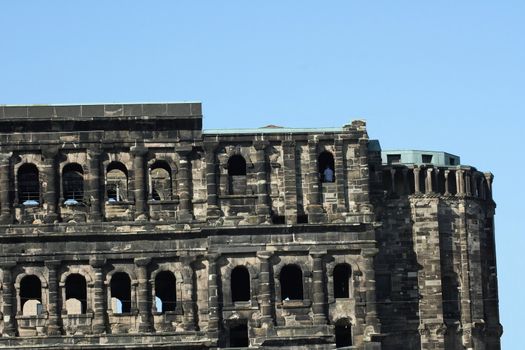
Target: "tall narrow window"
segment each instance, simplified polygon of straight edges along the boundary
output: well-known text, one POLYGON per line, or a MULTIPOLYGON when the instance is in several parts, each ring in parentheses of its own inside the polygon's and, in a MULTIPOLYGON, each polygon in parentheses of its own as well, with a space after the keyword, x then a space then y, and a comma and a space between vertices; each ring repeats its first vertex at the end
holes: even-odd
POLYGON ((244 158, 240 155, 234 155, 229 158, 228 163, 228 174, 229 182, 228 180, 229 190, 229 194, 246 194, 247 187, 246 174, 246 162, 244 158))
POLYGON ((65 165, 62 172, 63 196, 65 200, 64 204, 68 205, 72 205, 77 204, 83 201, 84 193, 84 185, 83 170, 81 166, 77 163, 72 163, 65 165))
POLYGON ((163 161, 157 161, 150 167, 151 191, 151 195, 152 199, 157 200, 171 200, 172 188, 171 169, 167 163, 163 161))
POLYGON ((336 322, 335 327, 336 347, 339 348, 343 347, 352 346, 352 339, 351 324, 349 323, 347 319, 343 319, 336 322))
POLYGON ((121 272, 117 272, 112 276, 110 285, 111 295, 111 308, 114 313, 127 313, 131 311, 131 282, 129 276, 125 273, 121 272))
POLYGON ((128 180, 128 173, 126 167, 122 163, 118 162, 112 162, 107 166, 106 182, 106 186, 107 198, 109 202, 114 202, 123 201, 127 200, 128 180))
POLYGON ((176 281, 175 277, 172 272, 168 271, 161 271, 156 275, 155 280, 155 291, 156 297, 161 300, 157 304, 157 312, 175 311, 176 305, 176 281))
POLYGON ((231 288, 232 302, 243 301, 249 301, 251 297, 250 296, 250 276, 247 268, 243 266, 237 266, 232 270, 231 277, 231 288))
POLYGON ((84 314, 87 309, 87 292, 86 281, 83 275, 77 274, 70 274, 67 278, 65 282, 65 286, 66 310, 68 314, 84 314))
POLYGON ((40 200, 40 193, 39 172, 36 166, 30 163, 26 163, 21 166, 18 170, 17 176, 18 184, 18 194, 20 203, 24 205, 38 205, 40 200))
POLYGON ((286 265, 281 269, 280 276, 281 294, 282 300, 303 300, 303 276, 302 271, 300 267, 296 265, 286 265))
POLYGON ((350 286, 351 269, 348 264, 344 263, 345 264, 340 264, 336 265, 333 272, 334 294, 334 298, 349 298, 350 294, 349 290, 350 286))
POLYGON ((27 275, 22 278, 20 282, 20 304, 21 310, 23 315, 39 315, 42 311, 42 296, 41 281, 37 276, 33 275, 27 275))
POLYGON ((334 158, 332 153, 327 151, 323 151, 318 158, 318 169, 321 181, 324 182, 335 182, 335 165, 334 158))

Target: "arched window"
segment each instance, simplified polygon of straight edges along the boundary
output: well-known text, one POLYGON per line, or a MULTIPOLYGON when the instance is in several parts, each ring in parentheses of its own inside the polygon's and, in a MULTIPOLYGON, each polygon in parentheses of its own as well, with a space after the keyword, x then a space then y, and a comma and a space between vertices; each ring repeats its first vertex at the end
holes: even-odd
POLYGON ((321 182, 335 182, 335 167, 334 158, 332 153, 328 151, 322 151, 318 158, 318 171, 320 176, 321 182))
POLYGON ((282 300, 303 300, 303 276, 302 271, 300 267, 296 265, 285 265, 281 270, 280 274, 281 296, 282 300))
POLYGON ((110 285, 111 297, 111 308, 113 311, 113 313, 127 313, 131 311, 131 282, 129 277, 127 273, 121 272, 117 272, 112 276, 110 285))
POLYGON ((20 166, 18 170, 17 176, 18 182, 18 190, 19 202, 25 205, 38 205, 40 200, 40 193, 39 172, 37 168, 33 163, 27 163, 20 166))
POLYGON ((176 305, 176 279, 172 272, 168 271, 161 271, 156 275, 155 280, 155 291, 156 297, 161 300, 157 304, 157 312, 175 311, 176 305))
POLYGON ((344 347, 352 346, 352 331, 350 322, 346 318, 339 320, 335 323, 335 330, 336 346, 337 348, 344 347))
POLYGON ((172 188, 171 169, 167 163, 163 161, 157 161, 151 165, 150 170, 150 181, 151 198, 154 200, 171 200, 172 188))
POLYGON ((77 163, 70 163, 65 165, 62 172, 63 196, 66 205, 69 204, 73 205, 83 201, 84 193, 84 184, 83 171, 82 167, 77 163))
POLYGON ((350 285, 351 269, 349 265, 345 263, 341 264, 337 264, 334 269, 333 272, 334 294, 334 298, 350 298, 350 285))
POLYGON ((86 281, 83 275, 77 274, 70 274, 67 278, 65 282, 65 288, 66 308, 67 314, 82 314, 86 313, 87 307, 87 290, 86 281))
POLYGON ((107 198, 109 202, 114 202, 123 201, 127 200, 128 180, 128 173, 126 167, 122 163, 118 162, 112 162, 107 166, 106 181, 106 188, 107 198))
POLYGON ((234 155, 229 158, 228 163, 228 174, 229 182, 228 180, 229 190, 229 194, 246 194, 247 185, 246 182, 246 162, 244 158, 240 155, 234 155))
POLYGON ((250 276, 249 272, 247 268, 243 266, 237 266, 232 270, 231 275, 231 290, 232 302, 243 301, 248 301, 251 299, 250 290, 250 276))
POLYGON ((22 278, 20 282, 20 307, 23 315, 37 315, 41 314, 42 310, 42 296, 41 281, 37 276, 33 275, 27 275, 22 278))

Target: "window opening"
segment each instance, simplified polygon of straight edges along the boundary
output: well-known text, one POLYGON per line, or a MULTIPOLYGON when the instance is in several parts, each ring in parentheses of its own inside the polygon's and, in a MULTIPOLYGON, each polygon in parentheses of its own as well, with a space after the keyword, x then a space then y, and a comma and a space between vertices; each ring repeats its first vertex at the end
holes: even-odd
POLYGON ((151 196, 153 200, 171 200, 172 188, 171 169, 167 163, 162 161, 157 161, 150 167, 151 191, 151 196))
POLYGON ((74 205, 79 203, 83 201, 84 193, 84 185, 83 170, 81 166, 77 163, 72 163, 65 165, 62 172, 63 196, 65 200, 64 204, 69 205, 74 205))
POLYGON ((401 155, 399 154, 388 154, 387 157, 387 162, 388 164, 392 164, 401 163, 401 155))
POLYGON ((72 274, 67 277, 65 284, 66 292, 65 291, 66 305, 66 309, 68 314, 84 314, 87 309, 87 290, 86 281, 83 275, 77 274, 72 274))
POLYGON ((282 300, 303 300, 303 280, 302 271, 300 267, 296 265, 287 265, 282 268, 280 275, 281 293, 282 300))
POLYGON ((229 194, 246 194, 247 187, 246 178, 246 162, 244 158, 240 155, 234 155, 229 158, 228 163, 228 175, 229 181, 228 180, 229 189, 229 194))
POLYGON ((161 271, 156 275, 155 280, 155 291, 156 297, 161 300, 157 302, 157 312, 175 311, 176 305, 176 279, 172 272, 168 271, 161 271))
POLYGON ((422 154, 422 163, 432 163, 433 155, 426 154, 422 154))
POLYGON ((347 321, 343 322, 337 322, 335 326, 336 347, 339 348, 343 347, 352 346, 352 333, 351 324, 347 321))
POLYGON ((335 182, 335 175, 334 171, 335 167, 334 158, 332 153, 328 151, 323 151, 318 158, 318 171, 320 175, 321 182, 335 182))
POLYGON ((112 304, 111 306, 114 313, 129 313, 131 310, 131 282, 129 276, 125 273, 121 272, 117 272, 112 276, 110 286, 111 290, 112 304))
POLYGON ((29 163, 21 165, 18 171, 18 189, 19 201, 24 205, 29 206, 34 205, 38 205, 40 200, 40 191, 39 176, 39 172, 37 168, 34 164, 29 163))
POLYGON ((112 162, 107 166, 106 183, 106 190, 107 194, 108 202, 112 202, 125 201, 127 198, 128 176, 127 170, 123 164, 119 162, 112 162))
POLYGON ((333 273, 334 293, 334 298, 349 298, 350 296, 349 290, 350 286, 351 269, 348 264, 339 264, 335 266, 333 273))
POLYGON ((250 276, 247 268, 243 266, 237 266, 232 270, 231 277, 231 288, 232 302, 243 301, 248 301, 251 299, 250 292, 250 276))
POLYGON ((33 275, 26 275, 20 282, 20 298, 22 314, 25 315, 40 315, 42 311, 42 298, 41 281, 37 276, 33 275))
POLYGON ((240 320, 230 325, 230 347, 249 347, 249 340, 247 322, 246 320, 240 320))

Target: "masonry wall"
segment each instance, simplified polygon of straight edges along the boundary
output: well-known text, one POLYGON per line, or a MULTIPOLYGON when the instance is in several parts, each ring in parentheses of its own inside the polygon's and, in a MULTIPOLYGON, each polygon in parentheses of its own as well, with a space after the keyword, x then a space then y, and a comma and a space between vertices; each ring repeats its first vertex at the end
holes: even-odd
POLYGON ((300 130, 202 131, 201 106, 197 103, 175 104, 18 107, 0 107, 0 262, 1 296, 0 347, 65 348, 189 348, 246 347, 270 349, 458 349, 499 349, 499 325, 493 224, 492 177, 469 167, 433 168, 383 166, 378 152, 368 151, 368 137, 364 122, 356 121, 340 129, 300 130), (333 172, 325 175, 326 163, 333 172))

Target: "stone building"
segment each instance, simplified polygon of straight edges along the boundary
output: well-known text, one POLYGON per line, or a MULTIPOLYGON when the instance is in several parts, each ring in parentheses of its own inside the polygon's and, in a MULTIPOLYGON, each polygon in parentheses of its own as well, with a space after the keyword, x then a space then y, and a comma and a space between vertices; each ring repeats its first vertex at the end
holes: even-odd
POLYGON ((55 349, 201 349, 239 347, 270 349, 500 349, 501 327, 499 323, 491 174, 460 164, 458 157, 443 152, 381 151, 378 142, 369 139, 363 120, 336 129, 291 129, 272 126, 246 130, 203 130, 200 103, 150 104, 49 106, 0 106, 0 285, 1 289, 0 348, 55 349))

